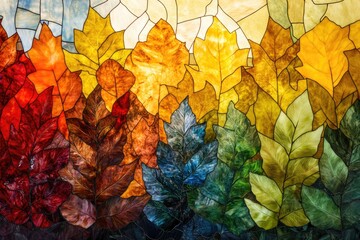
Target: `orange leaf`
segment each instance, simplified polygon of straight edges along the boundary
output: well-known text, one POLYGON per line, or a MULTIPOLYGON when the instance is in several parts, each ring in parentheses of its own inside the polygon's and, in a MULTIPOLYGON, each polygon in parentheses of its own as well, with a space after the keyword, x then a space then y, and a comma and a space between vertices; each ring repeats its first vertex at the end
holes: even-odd
POLYGON ((0 72, 6 67, 14 63, 16 59, 17 53, 16 46, 19 39, 18 35, 16 34, 14 34, 14 35, 4 41, 5 42, 0 43, 0 60, 1 58, 0 65, 0 72))
POLYGON ((42 28, 40 34, 39 39, 34 39, 33 45, 28 53, 31 60, 37 70, 42 70, 53 71, 56 79, 59 79, 63 73, 66 69, 63 51, 62 50, 61 37, 54 37, 50 29, 47 24, 42 24, 42 28))
POLYGON ((113 105, 115 101, 129 90, 133 85, 135 81, 134 75, 129 71, 124 69, 117 61, 109 59, 104 62, 96 72, 96 76, 99 84, 102 88, 101 94, 104 101, 108 110, 111 111, 113 105))
POLYGON ((158 113, 159 103, 162 99, 160 92, 160 86, 163 85, 176 87, 183 77, 185 72, 185 64, 187 64, 189 60, 189 55, 184 43, 181 42, 175 38, 175 33, 169 24, 163 20, 160 20, 150 31, 146 42, 139 42, 127 59, 124 67, 129 70, 135 75, 136 79, 135 83, 131 89, 132 92, 135 93, 148 112, 154 115, 158 113))

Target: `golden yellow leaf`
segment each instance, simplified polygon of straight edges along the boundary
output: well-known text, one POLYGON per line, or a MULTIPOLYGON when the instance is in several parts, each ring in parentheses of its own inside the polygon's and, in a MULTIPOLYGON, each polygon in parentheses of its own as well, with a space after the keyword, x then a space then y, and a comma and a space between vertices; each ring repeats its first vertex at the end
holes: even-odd
POLYGON ((252 75, 247 72, 246 72, 245 68, 241 67, 241 73, 242 77, 241 82, 237 84, 234 88, 235 90, 238 94, 239 100, 235 105, 236 108, 240 111, 245 114, 249 111, 250 107, 256 102, 257 98, 258 90, 258 86, 255 81, 252 75))
POLYGON ((349 37, 354 43, 356 47, 356 48, 360 48, 360 20, 350 25, 350 32, 349 37))
POLYGON ((332 98, 333 94, 333 88, 338 85, 344 74, 348 68, 348 62, 343 52, 354 48, 354 44, 349 40, 349 27, 341 28, 327 18, 326 18, 312 30, 303 35, 300 40, 300 52, 297 54, 303 63, 303 67, 298 67, 297 70, 305 77, 313 80, 320 84, 329 93, 332 98))
POLYGON ((260 89, 259 90, 257 100, 254 106, 254 111, 256 119, 256 127, 259 132, 271 138, 273 137, 273 130, 278 117, 280 113, 280 108, 276 102, 266 93, 260 89))
POLYGON ((146 42, 139 42, 128 57, 125 63, 125 68, 131 71, 135 75, 136 80, 131 90, 134 94, 135 93, 148 112, 154 115, 158 113, 159 107, 159 103, 162 99, 160 97, 160 86, 163 85, 176 87, 183 78, 185 73, 185 64, 188 64, 189 60, 189 53, 184 44, 175 38, 175 34, 171 26, 163 20, 160 20, 150 31, 146 42))
MULTIPOLYGON (((88 17, 84 24, 84 29, 81 31, 76 29, 74 36, 75 47, 78 53, 72 53, 66 50, 64 52, 66 64, 72 73, 73 72, 82 70, 80 77, 82 81, 83 92, 86 98, 94 89, 97 85, 96 72, 101 64, 105 62, 108 59, 112 59, 123 65, 127 56, 129 56, 130 50, 124 49, 124 32, 115 32, 111 26, 110 21, 110 17, 103 18, 94 10, 90 7, 88 17)), ((110 100, 112 95, 107 95, 110 100)))
POLYGON ((204 40, 197 38, 194 45, 194 53, 196 61, 198 65, 198 69, 188 65, 187 68, 194 80, 194 87, 195 93, 205 87, 206 82, 208 82, 214 87, 217 99, 219 99, 221 92, 225 92, 232 88, 241 81, 241 71, 236 71, 239 67, 247 65, 248 49, 239 49, 237 43, 236 32, 231 33, 226 29, 216 17, 214 17, 213 22, 207 32, 204 40), (235 72, 236 75, 232 76, 235 72))
POLYGON ((97 71, 96 75, 99 85, 102 87, 101 94, 104 101, 108 110, 112 112, 112 107, 116 100, 128 91, 134 83, 135 79, 134 75, 129 71, 124 69, 119 63, 114 60, 109 59, 104 62, 97 71))

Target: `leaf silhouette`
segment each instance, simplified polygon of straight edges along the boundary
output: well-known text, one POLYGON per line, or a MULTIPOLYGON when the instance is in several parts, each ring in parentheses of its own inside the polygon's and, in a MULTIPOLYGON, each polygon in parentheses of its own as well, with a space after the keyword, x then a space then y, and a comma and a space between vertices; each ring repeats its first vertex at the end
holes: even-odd
POLYGON ((69 156, 68 142, 58 130, 57 125, 58 119, 51 116, 52 106, 52 88, 48 88, 37 96, 35 100, 24 108, 21 107, 21 113, 12 117, 21 119, 16 129, 12 124, 10 128, 9 139, 7 142, 1 137, 1 143, 5 156, 2 163, 6 168, 2 169, 0 184, 0 196, 1 214, 7 218, 8 220, 17 224, 22 224, 30 221, 37 227, 49 227, 56 218, 56 212, 58 208, 67 198, 71 192, 71 185, 60 179, 58 172, 61 169, 67 164, 69 156))
POLYGON ((274 139, 269 138, 259 133, 261 144, 260 154, 263 159, 263 170, 267 176, 261 177, 267 180, 257 181, 250 181, 252 191, 255 195, 257 201, 263 206, 258 206, 257 203, 249 199, 246 203, 250 210, 250 214, 258 226, 268 229, 276 227, 279 220, 288 226, 301 226, 306 224, 308 220, 303 211, 300 201, 300 184, 309 185, 314 183, 319 176, 319 172, 318 159, 314 156, 317 152, 323 130, 322 126, 315 130, 312 130, 313 115, 309 101, 307 91, 305 91, 287 108, 287 113, 281 112, 276 122, 274 132, 274 139), (263 221, 261 217, 264 214, 271 217, 271 224, 263 221), (268 182, 269 186, 264 188, 260 183, 268 182), (262 207, 266 208, 273 213, 264 212, 262 207), (272 193, 265 189, 273 189, 272 193), (278 219, 277 221, 273 221, 274 217, 278 219), (276 197, 280 191, 280 197, 276 197), (277 183, 274 187, 272 183, 277 183))
POLYGON ((189 200, 191 208, 197 213, 210 221, 224 225, 230 231, 236 234, 240 234, 254 226, 254 224, 245 205, 244 198, 250 191, 249 176, 250 172, 261 173, 261 164, 259 160, 252 159, 258 152, 260 148, 260 142, 255 127, 251 127, 249 121, 244 114, 235 109, 231 102, 228 108, 226 122, 224 127, 215 126, 216 137, 219 144, 217 156, 219 160, 213 172, 210 173, 206 179, 204 185, 189 194, 189 200))
POLYGON ((186 186, 192 188, 197 187, 203 184, 207 175, 214 170, 217 160, 216 154, 218 145, 216 141, 204 144, 205 128, 205 124, 197 125, 195 116, 188 104, 187 99, 182 102, 177 110, 173 113, 170 124, 165 123, 165 130, 167 135, 168 145, 160 141, 157 148, 157 157, 159 169, 151 169, 143 164, 143 176, 147 192, 151 195, 152 199, 144 209, 147 218, 159 227, 166 229, 170 228, 180 222, 186 221, 190 216, 190 210, 187 204, 186 186))

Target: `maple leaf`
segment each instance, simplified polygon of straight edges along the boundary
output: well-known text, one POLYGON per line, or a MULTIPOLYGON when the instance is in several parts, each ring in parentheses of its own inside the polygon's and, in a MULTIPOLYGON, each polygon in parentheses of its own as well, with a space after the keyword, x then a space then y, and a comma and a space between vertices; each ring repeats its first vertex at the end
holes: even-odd
POLYGON ((65 117, 62 112, 70 109, 73 107, 80 96, 81 92, 81 80, 78 73, 72 73, 66 68, 65 61, 61 43, 61 37, 54 37, 50 29, 46 24, 42 24, 42 28, 40 34, 39 39, 34 39, 33 46, 28 53, 31 61, 34 65, 36 71, 28 75, 29 78, 33 83, 38 93, 53 85, 53 103, 52 116, 60 116, 61 121, 59 121, 59 130, 68 138, 68 134, 66 126, 65 117))
POLYGON ((349 26, 342 28, 338 26, 326 17, 316 27, 301 37, 300 42, 300 52, 297 54, 303 63, 303 66, 296 68, 303 76, 317 82, 333 97, 334 93, 334 89, 340 82, 344 74, 348 69, 348 62, 346 56, 344 55, 344 51, 354 49, 354 44, 349 38, 349 26))
POLYGON ((186 48, 185 44, 176 39, 175 34, 171 26, 163 20, 160 20, 150 31, 148 35, 147 41, 138 43, 127 59, 125 64, 125 68, 131 71, 136 78, 135 83, 131 89, 132 92, 136 94, 140 101, 148 112, 154 115, 158 113, 159 103, 167 94, 166 88, 162 88, 159 86, 176 86, 182 79, 185 73, 185 64, 188 64, 189 58, 188 50, 186 48), (151 66, 151 71, 149 71, 149 66, 151 66))
POLYGON ((187 188, 196 187, 201 186, 205 181, 207 175, 214 170, 217 160, 217 151, 218 143, 214 141, 205 144, 204 140, 205 132, 205 124, 201 124, 197 125, 195 116, 191 110, 186 99, 182 102, 177 110, 173 113, 170 124, 165 123, 165 130, 167 135, 168 143, 159 142, 157 149, 157 153, 159 169, 152 169, 143 164, 143 176, 147 191, 153 198, 144 209, 144 211, 150 221, 164 229, 170 228, 179 221, 187 221, 191 217, 190 210, 187 205, 187 188))
MULTIPOLYGON (((81 70, 80 77, 82 81, 82 90, 86 98, 94 90, 98 83, 96 77, 96 72, 101 64, 105 62, 105 60, 112 59, 118 62, 123 66, 126 58, 130 52, 130 50, 124 49, 124 31, 119 32, 115 32, 111 26, 110 21, 110 16, 103 18, 93 9, 89 7, 89 13, 84 25, 84 27, 82 31, 75 29, 74 34, 74 39, 75 47, 78 53, 72 53, 66 50, 64 52, 66 64, 73 73, 81 70)), ((111 111, 111 107, 107 110, 111 111)))
POLYGON ((128 201, 120 196, 129 188, 130 183, 134 180, 135 170, 139 164, 137 160, 129 162, 123 161, 124 157, 124 146, 127 142, 129 131, 125 120, 130 106, 129 92, 127 92, 116 101, 113 106, 113 113, 109 112, 102 97, 102 88, 98 85, 86 100, 85 105, 83 109, 81 118, 68 118, 67 120, 70 133, 70 160, 67 166, 59 172, 63 179, 69 182, 73 187, 73 196, 65 202, 61 210, 62 216, 72 224, 86 228, 96 224, 104 228, 114 228, 110 221, 123 221, 121 227, 123 227, 135 219, 142 211, 142 209, 147 202, 145 192, 141 196, 133 197, 134 202, 139 201, 139 203, 128 207, 127 211, 121 210, 121 214, 112 214, 118 208, 113 204, 117 204, 128 201), (80 206, 84 206, 82 211, 77 210, 73 211, 80 206), (110 219, 108 224, 102 220, 103 218, 110 219), (113 200, 114 197, 118 197, 118 201, 113 200))
POLYGON ((52 88, 48 88, 36 97, 34 101, 28 104, 25 108, 18 106, 20 110, 14 118, 20 118, 17 128, 12 124, 10 128, 9 139, 6 143, 2 136, 0 140, 5 156, 2 160, 2 165, 7 167, 1 170, 0 189, 0 213, 9 220, 17 224, 22 224, 30 220, 36 227, 49 227, 52 223, 54 215, 59 207, 67 198, 71 192, 71 185, 61 180, 59 176, 58 171, 66 165, 69 157, 69 152, 68 143, 61 133, 57 129, 57 123, 58 119, 51 116, 52 106, 52 88))

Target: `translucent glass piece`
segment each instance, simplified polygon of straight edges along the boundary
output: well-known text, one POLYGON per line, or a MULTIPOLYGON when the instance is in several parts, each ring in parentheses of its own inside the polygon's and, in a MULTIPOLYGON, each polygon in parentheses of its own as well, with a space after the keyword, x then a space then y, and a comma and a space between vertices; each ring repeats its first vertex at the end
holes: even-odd
POLYGON ((193 20, 188 21, 178 24, 176 36, 179 40, 186 43, 186 46, 189 50, 192 45, 200 28, 200 18, 198 18, 193 20))
POLYGON ((121 3, 128 8, 131 13, 139 17, 146 11, 148 5, 148 1, 146 0, 135 0, 137 1, 131 0, 122 0, 121 3))
POLYGON ((227 29, 230 32, 232 32, 239 28, 238 24, 230 17, 225 13, 224 12, 220 7, 216 16, 220 21, 227 29))
POLYGON ((166 10, 163 4, 157 0, 150 0, 148 1, 148 5, 147 12, 149 17, 152 22, 156 23, 161 19, 167 20, 167 15, 168 15, 166 10))
POLYGON ((343 1, 338 3, 330 4, 329 3, 328 8, 325 14, 325 16, 339 25, 343 27, 354 22, 355 22, 360 19, 360 5, 359 0, 345 0, 343 1))
POLYGON ((223 10, 223 11, 236 21, 238 21, 248 16, 266 5, 266 0, 244 0, 240 1, 226 0, 219 0, 219 5, 223 10))
POLYGON ((41 4, 40 8, 41 14, 41 19, 51 21, 60 24, 62 24, 63 16, 63 5, 62 0, 41 0, 41 4))
POLYGON ((327 8, 327 5, 317 5, 311 0, 305 0, 305 4, 304 21, 305 32, 309 31, 315 27, 320 21, 322 17, 325 13, 327 8))
POLYGON ((212 0, 206 7, 206 14, 204 15, 211 16, 215 16, 217 14, 218 8, 218 0, 212 0))
POLYGON ((201 20, 200 28, 197 36, 198 37, 202 39, 205 39, 206 33, 208 29, 211 25, 213 21, 213 17, 211 16, 205 16, 207 17, 202 17, 201 20))
POLYGON ((139 41, 146 41, 147 37, 147 36, 149 32, 154 26, 156 24, 152 23, 154 22, 148 21, 145 26, 142 30, 139 36, 139 41))
POLYGON ((185 21, 192 19, 193 19, 204 16, 206 14, 207 6, 213 1, 211 0, 177 0, 178 10, 178 21, 179 23, 185 21))
POLYGON ((40 15, 20 8, 18 8, 17 11, 15 19, 16 27, 16 28, 20 28, 36 30, 38 25, 40 21, 40 15))
POLYGON ((48 26, 49 26, 50 29, 55 37, 58 36, 60 36, 62 31, 62 26, 58 24, 53 22, 49 22, 48 26))
POLYGON ((125 48, 130 48, 130 49, 134 48, 137 43, 139 40, 139 36, 141 32, 147 23, 149 19, 147 14, 144 13, 142 16, 135 21, 125 30, 124 37, 125 48))
POLYGON ((246 37, 243 31, 241 31, 243 30, 239 28, 236 30, 237 38, 237 42, 240 49, 249 48, 250 48, 250 45, 247 38, 246 37))
POLYGON ((17 4, 17 0, 8 0, 5 5, 2 2, 0 9, 0 15, 3 16, 2 21, 2 25, 5 30, 9 36, 13 35, 16 31, 15 26, 15 19, 14 17, 16 9, 17 4))
POLYGON ((74 29, 82 29, 86 18, 87 18, 88 11, 89 5, 89 0, 63 0, 64 4, 64 15, 63 20, 62 39, 63 41, 72 42, 74 41, 73 33, 74 29))
POLYGON ((302 23, 304 18, 304 4, 305 4, 304 0, 288 0, 288 10, 289 20, 293 23, 302 23))
POLYGON ((94 9, 104 18, 120 3, 120 0, 109 0, 95 7, 94 9))
POLYGON ((120 3, 110 14, 111 24, 114 30, 116 31, 120 31, 126 29, 132 22, 136 20, 136 16, 131 13, 124 5, 120 3))
POLYGON ((238 22, 239 25, 242 30, 247 38, 259 44, 260 44, 261 41, 263 37, 267 27, 269 15, 268 10, 266 5, 259 10, 238 22))
POLYGON ((107 1, 108 0, 90 0, 90 5, 91 7, 95 7, 107 1))
POLYGON ((28 10, 34 13, 40 14, 40 0, 19 0, 18 3, 18 7, 21 8, 28 10))
POLYGON ((173 28, 176 32, 177 22, 177 9, 176 0, 158 0, 165 6, 167 13, 167 21, 173 28))
POLYGON ((269 13, 271 17, 274 21, 278 23, 285 28, 289 28, 291 24, 287 14, 288 14, 287 7, 287 0, 268 0, 268 7, 269 13))
POLYGON ((327 4, 339 2, 341 2, 344 0, 311 0, 314 2, 312 3, 319 4, 327 4))
POLYGON ((30 49, 32 45, 33 40, 35 33, 35 31, 34 30, 24 29, 17 29, 17 31, 20 37, 24 51, 26 52, 26 51, 30 50, 30 49))

